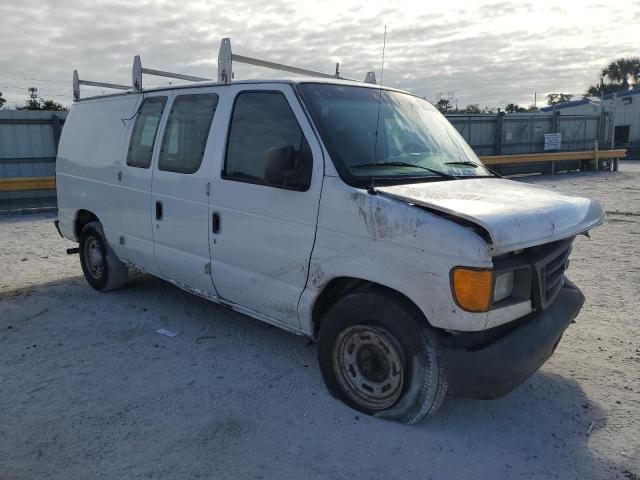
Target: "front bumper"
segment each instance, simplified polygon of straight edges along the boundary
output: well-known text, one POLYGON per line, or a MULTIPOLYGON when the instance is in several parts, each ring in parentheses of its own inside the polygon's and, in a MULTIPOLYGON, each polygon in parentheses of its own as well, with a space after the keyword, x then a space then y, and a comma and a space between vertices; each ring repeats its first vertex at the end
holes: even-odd
POLYGON ((514 322, 487 331, 443 338, 441 355, 447 377, 450 392, 455 396, 471 398, 490 399, 501 397, 516 388, 540 368, 553 353, 565 330, 578 314, 584 302, 584 296, 574 284, 565 278, 565 283, 554 302, 546 310, 534 312, 514 322))

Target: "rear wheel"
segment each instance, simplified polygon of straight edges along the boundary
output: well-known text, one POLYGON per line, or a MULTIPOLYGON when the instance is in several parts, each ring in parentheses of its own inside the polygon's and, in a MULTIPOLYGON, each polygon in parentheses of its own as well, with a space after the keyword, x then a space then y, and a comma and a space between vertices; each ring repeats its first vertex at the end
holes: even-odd
POLYGON ((119 260, 109 246, 104 235, 102 227, 99 222, 91 222, 84 226, 81 232, 79 250, 81 266, 86 280, 94 289, 101 291, 108 291, 121 287, 126 283, 128 276, 128 267, 119 260))
POLYGON ((439 353, 439 345, 437 337, 428 327, 424 318, 416 307, 399 295, 381 288, 373 288, 352 293, 342 298, 327 312, 320 329, 318 355, 323 378, 330 392, 351 407, 364 413, 411 424, 433 415, 443 402, 447 387, 439 353))

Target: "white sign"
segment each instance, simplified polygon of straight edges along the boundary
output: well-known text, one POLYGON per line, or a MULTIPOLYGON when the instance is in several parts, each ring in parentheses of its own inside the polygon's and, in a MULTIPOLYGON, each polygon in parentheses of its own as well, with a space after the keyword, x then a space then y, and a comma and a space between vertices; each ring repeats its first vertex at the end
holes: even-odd
POLYGON ((552 150, 560 150, 561 146, 561 133, 550 133, 548 134, 544 134, 544 141, 545 139, 544 148, 545 151, 552 150))

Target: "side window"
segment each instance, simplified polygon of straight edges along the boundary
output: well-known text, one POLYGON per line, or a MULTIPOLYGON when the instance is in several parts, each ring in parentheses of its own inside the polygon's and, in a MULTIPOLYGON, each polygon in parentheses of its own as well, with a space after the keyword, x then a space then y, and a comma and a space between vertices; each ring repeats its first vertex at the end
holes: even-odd
POLYGON ((284 95, 279 92, 268 91, 264 92, 246 92, 238 94, 235 101, 229 132, 223 178, 231 180, 267 185, 297 190, 308 190, 311 181, 312 159, 310 148, 298 123, 284 95))
POLYGON ((127 158, 127 165, 142 168, 149 168, 159 123, 168 97, 152 97, 144 100, 136 119, 130 142, 127 158))
POLYGON ((218 94, 194 94, 177 96, 174 100, 164 132, 158 166, 159 170, 188 174, 196 172, 201 164, 213 118, 218 102, 218 94))

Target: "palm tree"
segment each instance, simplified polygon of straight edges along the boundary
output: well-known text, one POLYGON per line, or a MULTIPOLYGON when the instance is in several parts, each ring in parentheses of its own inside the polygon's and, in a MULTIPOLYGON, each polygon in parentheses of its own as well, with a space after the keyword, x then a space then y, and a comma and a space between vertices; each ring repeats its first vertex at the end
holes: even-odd
POLYGON ((505 110, 508 113, 515 113, 519 111, 520 111, 520 107, 516 104, 512 103, 510 103, 506 105, 505 110))
POLYGON ((632 83, 637 85, 640 80, 640 57, 622 57, 624 58, 619 58, 609 64, 602 72, 603 77, 608 78, 611 83, 616 83, 620 85, 620 89, 627 91, 632 83))

